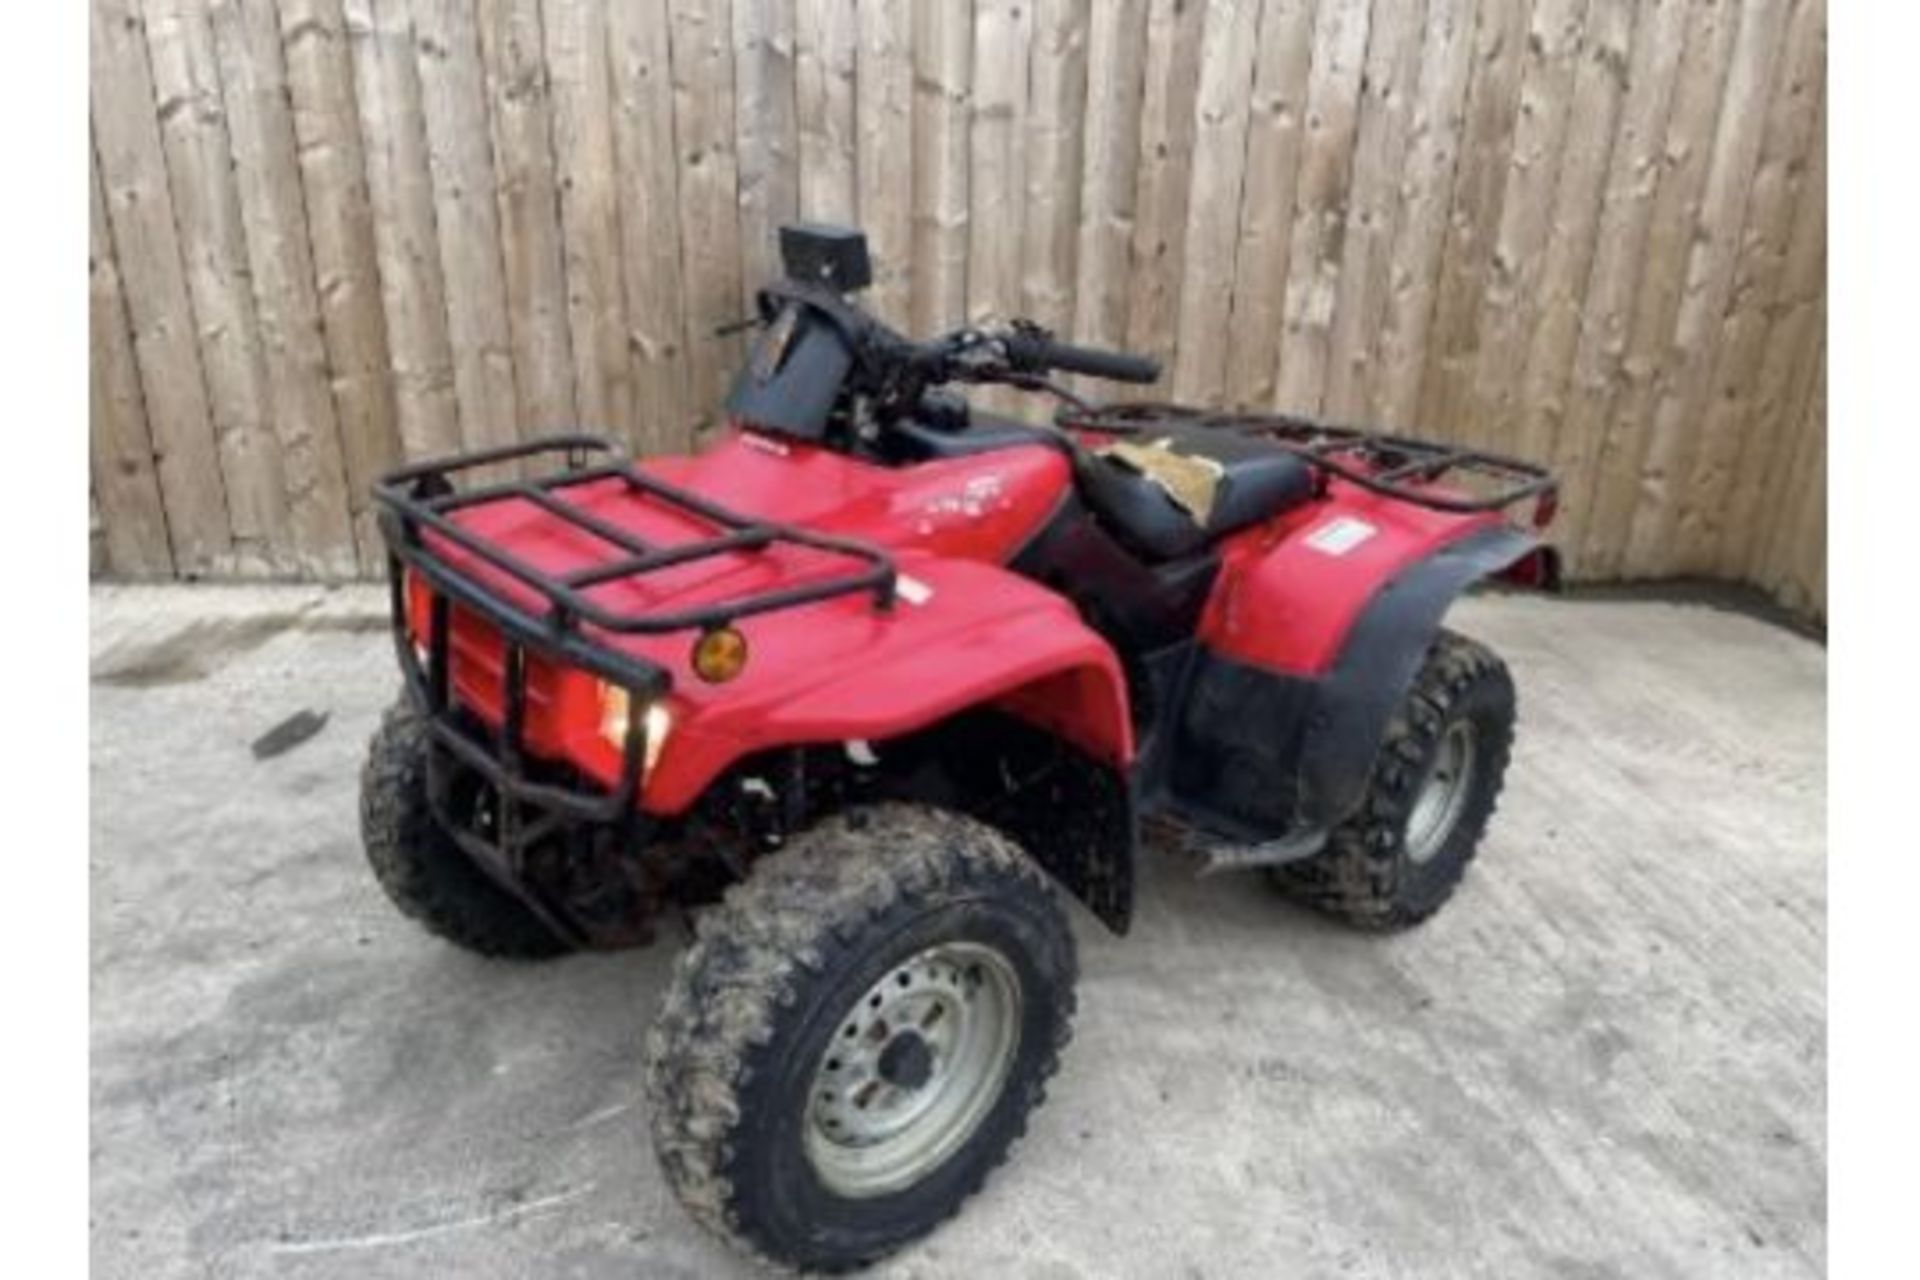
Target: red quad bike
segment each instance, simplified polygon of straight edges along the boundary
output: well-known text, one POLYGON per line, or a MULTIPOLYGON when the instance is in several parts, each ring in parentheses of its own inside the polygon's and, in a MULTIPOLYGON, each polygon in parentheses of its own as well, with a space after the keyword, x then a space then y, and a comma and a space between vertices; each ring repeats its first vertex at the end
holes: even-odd
POLYGON ((1259 866, 1286 893, 1369 930, 1405 927, 1432 915, 1461 880, 1495 804, 1513 735, 1514 689, 1499 658, 1438 622, 1464 588, 1490 575, 1550 587, 1557 556, 1501 512, 1530 499, 1535 528, 1550 520, 1554 485, 1544 471, 1508 458, 1284 417, 1232 416, 1152 404, 1092 407, 1044 380, 1053 371, 1148 384, 1159 371, 1150 359, 1066 345, 1027 323, 910 342, 847 300, 871 275, 860 233, 814 226, 782 229, 786 278, 760 292, 757 344, 729 399, 727 430, 700 454, 626 461, 607 440, 576 434, 408 466, 377 486, 405 694, 374 738, 363 778, 362 831, 374 872, 401 909, 452 942, 487 955, 532 958, 643 941, 661 909, 704 903, 648 1041, 645 1075, 654 1142, 667 1179, 692 1215, 744 1252, 797 1268, 836 1270, 864 1264, 929 1231, 977 1189, 1023 1129, 1070 1035, 1077 953, 1057 887, 1123 934, 1132 915, 1143 819, 1216 865, 1259 866), (1053 425, 1030 425, 973 410, 948 388, 971 382, 1054 392, 1066 402, 1053 425))

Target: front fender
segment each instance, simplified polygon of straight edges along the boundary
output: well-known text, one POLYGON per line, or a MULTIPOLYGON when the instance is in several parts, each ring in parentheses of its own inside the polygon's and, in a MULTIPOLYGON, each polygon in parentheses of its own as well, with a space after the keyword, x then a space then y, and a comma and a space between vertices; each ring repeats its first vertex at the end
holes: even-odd
POLYGON ((704 686, 685 678, 676 681, 675 724, 643 789, 643 807, 663 816, 684 811, 729 764, 772 747, 890 738, 922 730, 969 708, 992 705, 1053 731, 1093 757, 1124 771, 1135 752, 1124 677, 1111 647, 1061 597, 992 565, 936 558, 902 565, 921 590, 906 594, 890 615, 878 617, 863 603, 837 603, 800 616, 770 615, 743 621, 753 657, 738 685, 704 686))

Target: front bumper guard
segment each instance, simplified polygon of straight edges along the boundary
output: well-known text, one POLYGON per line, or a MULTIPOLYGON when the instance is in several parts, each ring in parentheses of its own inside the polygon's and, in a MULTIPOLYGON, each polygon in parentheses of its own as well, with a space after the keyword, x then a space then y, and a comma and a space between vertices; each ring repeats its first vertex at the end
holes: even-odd
POLYGON ((646 754, 646 716, 630 715, 615 787, 561 785, 533 776, 537 760, 525 751, 526 669, 529 649, 590 670, 626 690, 631 706, 639 707, 659 689, 657 673, 642 668, 616 671, 569 651, 568 639, 538 634, 537 624, 439 567, 430 557, 393 554, 389 564, 391 615, 396 650, 409 698, 422 711, 429 734, 427 777, 429 805, 445 831, 486 875, 530 909, 563 940, 581 948, 628 937, 631 928, 585 920, 528 874, 528 855, 537 845, 584 830, 609 836, 623 849, 641 837, 642 817, 637 808, 646 754), (451 608, 456 598, 497 630, 503 642, 504 724, 496 732, 461 710, 451 691, 451 608), (483 832, 453 806, 454 785, 463 770, 481 779, 491 791, 491 821, 483 832), (424 661, 409 627, 405 582, 407 569, 422 576, 431 590, 424 661))

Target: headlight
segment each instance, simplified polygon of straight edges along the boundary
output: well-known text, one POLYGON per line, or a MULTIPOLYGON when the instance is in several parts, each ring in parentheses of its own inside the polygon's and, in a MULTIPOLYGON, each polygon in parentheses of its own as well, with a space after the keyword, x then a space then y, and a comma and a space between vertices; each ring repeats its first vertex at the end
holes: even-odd
MULTIPOLYGON (((617 748, 624 749, 631 717, 631 696, 625 688, 602 681, 600 731, 603 738, 617 748)), ((642 714, 645 737, 643 752, 643 776, 652 772, 659 759, 673 722, 672 712, 664 701, 656 701, 648 704, 642 714)))

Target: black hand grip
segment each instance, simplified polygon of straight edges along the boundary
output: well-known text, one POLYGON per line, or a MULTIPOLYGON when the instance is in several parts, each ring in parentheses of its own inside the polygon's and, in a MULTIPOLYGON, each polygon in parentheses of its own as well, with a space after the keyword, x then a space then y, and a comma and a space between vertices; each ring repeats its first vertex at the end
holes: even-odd
POLYGON ((1032 333, 1011 335, 1006 341, 1009 360, 1017 367, 1036 370, 1049 369, 1084 374, 1092 377, 1116 381, 1145 384, 1156 382, 1162 372, 1159 362, 1151 358, 1110 350, 1077 346, 1032 333))

